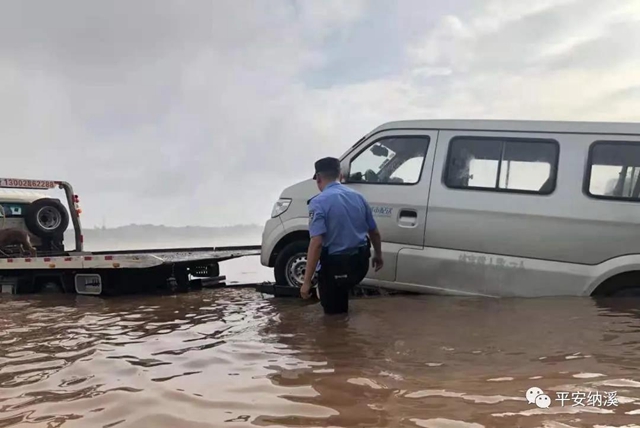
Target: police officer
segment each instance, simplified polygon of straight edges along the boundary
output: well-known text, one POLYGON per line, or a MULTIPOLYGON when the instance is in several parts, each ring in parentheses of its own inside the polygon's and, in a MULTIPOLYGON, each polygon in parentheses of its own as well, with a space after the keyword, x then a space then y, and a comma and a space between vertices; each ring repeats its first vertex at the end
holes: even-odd
POLYGON ((331 314, 348 312, 349 289, 360 282, 367 275, 370 258, 373 268, 377 271, 383 267, 381 252, 381 238, 369 204, 360 193, 340 183, 341 174, 339 159, 329 157, 318 160, 315 164, 315 172, 314 177, 320 193, 308 201, 309 215, 309 231, 311 239, 308 249, 304 283, 301 289, 301 296, 307 300, 310 296, 314 272, 318 272, 318 287, 319 297, 325 313, 331 314), (372 243, 374 250, 373 258, 370 249, 372 243))

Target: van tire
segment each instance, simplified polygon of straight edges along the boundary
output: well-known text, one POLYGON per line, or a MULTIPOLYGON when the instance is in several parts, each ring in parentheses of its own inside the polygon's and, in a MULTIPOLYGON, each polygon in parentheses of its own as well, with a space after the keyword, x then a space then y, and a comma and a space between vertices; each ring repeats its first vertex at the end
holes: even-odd
POLYGON ((275 261, 274 270, 275 281, 277 285, 286 285, 298 288, 302 286, 302 280, 298 281, 293 281, 290 277, 295 276, 292 271, 299 271, 300 265, 305 266, 307 258, 308 241, 294 241, 283 248, 279 253, 275 261))
POLYGON ((50 238, 62 236, 66 230, 69 224, 69 216, 66 209, 62 203, 56 199, 48 198, 42 198, 32 202, 27 208, 25 214, 25 223, 30 232, 41 238, 50 238))

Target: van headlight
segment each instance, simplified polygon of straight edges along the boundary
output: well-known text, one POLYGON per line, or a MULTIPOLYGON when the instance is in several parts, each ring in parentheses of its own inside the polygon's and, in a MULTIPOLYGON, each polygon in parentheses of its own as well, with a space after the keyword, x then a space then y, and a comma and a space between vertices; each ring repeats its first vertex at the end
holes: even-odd
POLYGON ((284 198, 280 198, 274 205, 272 210, 271 217, 274 218, 279 216, 283 214, 289 207, 291 203, 291 199, 284 198))

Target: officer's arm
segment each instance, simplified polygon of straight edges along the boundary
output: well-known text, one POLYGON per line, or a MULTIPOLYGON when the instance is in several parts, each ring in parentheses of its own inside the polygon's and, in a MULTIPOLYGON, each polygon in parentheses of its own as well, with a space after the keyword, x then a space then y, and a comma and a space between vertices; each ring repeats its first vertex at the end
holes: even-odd
POLYGON ((371 207, 365 199, 366 211, 366 219, 369 231, 368 234, 373 246, 375 255, 381 256, 381 235, 378 229, 376 221, 373 217, 371 207))
POLYGON ((381 246, 381 235, 378 229, 376 228, 374 229, 369 231, 369 236, 372 243, 374 249, 374 253, 377 257, 382 255, 381 246))
POLYGON ((311 238, 307 253, 307 263, 305 273, 305 283, 310 283, 312 279, 321 254, 323 243, 323 236, 326 232, 326 228, 324 211, 322 209, 314 200, 309 203, 309 214, 310 218, 309 225, 309 233, 311 238))

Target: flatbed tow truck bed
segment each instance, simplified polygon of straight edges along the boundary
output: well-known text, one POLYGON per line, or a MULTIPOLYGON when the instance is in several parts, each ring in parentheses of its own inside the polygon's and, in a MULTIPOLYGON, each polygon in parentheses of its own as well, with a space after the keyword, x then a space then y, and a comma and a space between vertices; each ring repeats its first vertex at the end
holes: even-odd
POLYGON ((164 263, 174 263, 176 264, 211 261, 219 262, 245 256, 249 256, 260 255, 261 248, 258 244, 254 246, 235 246, 213 247, 182 248, 160 249, 124 250, 91 252, 91 254, 98 257, 102 256, 111 257, 121 256, 133 258, 143 256, 151 256, 160 260, 164 263))

